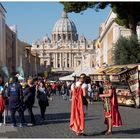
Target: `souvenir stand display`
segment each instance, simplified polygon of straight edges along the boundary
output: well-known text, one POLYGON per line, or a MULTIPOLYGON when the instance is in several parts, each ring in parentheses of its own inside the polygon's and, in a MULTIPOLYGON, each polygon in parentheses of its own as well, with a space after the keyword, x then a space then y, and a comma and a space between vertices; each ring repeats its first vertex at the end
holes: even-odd
POLYGON ((113 84, 116 88, 116 90, 118 102, 119 105, 132 106, 138 107, 139 109, 140 104, 139 87, 139 75, 140 65, 138 64, 132 64, 128 65, 117 65, 100 68, 96 69, 95 73, 91 75, 90 76, 93 82, 94 81, 103 81, 103 72, 110 76, 110 79, 113 84))

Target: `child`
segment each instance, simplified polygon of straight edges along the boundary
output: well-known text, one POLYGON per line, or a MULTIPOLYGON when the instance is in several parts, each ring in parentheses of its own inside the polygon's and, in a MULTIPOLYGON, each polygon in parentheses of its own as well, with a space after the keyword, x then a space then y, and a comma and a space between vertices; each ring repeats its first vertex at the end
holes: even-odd
POLYGON ((2 86, 0 86, 0 126, 2 126, 2 115, 4 111, 5 107, 5 101, 3 95, 3 90, 4 90, 2 86))

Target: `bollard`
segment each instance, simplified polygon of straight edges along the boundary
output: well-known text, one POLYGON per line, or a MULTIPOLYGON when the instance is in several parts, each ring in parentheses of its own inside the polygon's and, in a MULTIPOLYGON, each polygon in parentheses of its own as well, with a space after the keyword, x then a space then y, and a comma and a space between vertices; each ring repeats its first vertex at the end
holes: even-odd
POLYGON ((4 121, 3 123, 5 126, 6 122, 6 111, 4 109, 4 121))

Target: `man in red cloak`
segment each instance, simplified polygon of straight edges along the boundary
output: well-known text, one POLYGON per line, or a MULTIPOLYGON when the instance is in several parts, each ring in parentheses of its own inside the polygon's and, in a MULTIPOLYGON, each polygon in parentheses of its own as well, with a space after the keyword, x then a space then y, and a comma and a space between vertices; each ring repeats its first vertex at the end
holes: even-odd
POLYGON ((112 85, 108 76, 106 75, 104 75, 104 94, 98 96, 102 98, 104 105, 104 112, 105 120, 105 124, 107 124, 107 129, 108 130, 104 131, 105 135, 109 135, 112 134, 112 127, 118 127, 122 125, 122 122, 120 114, 118 109, 118 105, 116 93, 116 90, 112 85))
POLYGON ((85 74, 81 74, 78 82, 74 83, 71 87, 72 95, 72 99, 71 112, 70 123, 70 127, 75 133, 76 131, 76 135, 83 135, 84 129, 84 103, 83 105, 84 101, 83 99, 87 94, 87 86, 84 82, 86 78, 86 75, 85 74))

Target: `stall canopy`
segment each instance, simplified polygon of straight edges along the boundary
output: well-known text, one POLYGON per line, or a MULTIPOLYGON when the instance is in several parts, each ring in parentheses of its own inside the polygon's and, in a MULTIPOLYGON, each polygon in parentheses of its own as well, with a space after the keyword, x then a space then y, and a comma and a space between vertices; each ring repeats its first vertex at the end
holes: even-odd
POLYGON ((95 69, 94 68, 86 67, 82 68, 84 69, 80 69, 80 68, 75 70, 72 74, 67 76, 61 77, 60 76, 59 80, 64 80, 68 81, 69 80, 73 81, 74 79, 74 77, 79 77, 80 75, 80 74, 84 73, 88 76, 91 74, 93 74, 95 69))
POLYGON ((83 69, 76 70, 76 71, 72 73, 72 77, 73 76, 79 77, 81 75, 79 74, 85 73, 88 77, 90 74, 94 74, 95 69, 93 68, 88 67, 84 67, 83 69))
POLYGON ((73 81, 74 79, 75 78, 71 75, 73 74, 65 76, 64 77, 60 77, 59 80, 64 81, 73 81))
POLYGON ((103 72, 104 72, 108 75, 110 75, 110 79, 113 81, 119 81, 120 79, 120 75, 128 71, 134 69, 132 68, 137 68, 138 66, 138 70, 140 69, 140 65, 138 64, 131 64, 127 65, 114 65, 105 67, 97 68, 95 69, 93 74, 90 74, 91 78, 92 79, 96 81, 102 81, 103 79, 102 74, 103 76, 103 72))
POLYGON ((131 64, 127 65, 115 65, 106 67, 98 68, 95 70, 94 69, 94 73, 90 75, 102 75, 103 73, 104 72, 109 75, 119 75, 124 72, 128 70, 132 69, 140 65, 137 64, 131 64))

